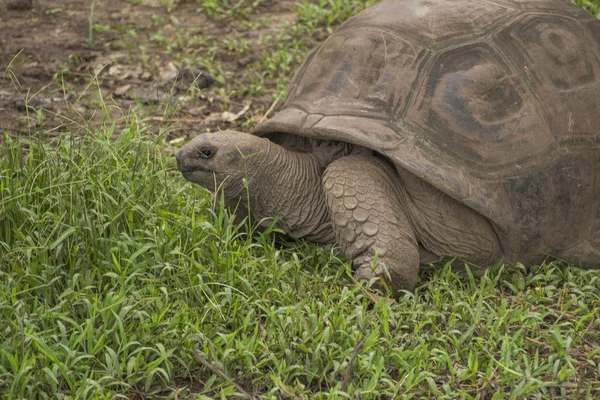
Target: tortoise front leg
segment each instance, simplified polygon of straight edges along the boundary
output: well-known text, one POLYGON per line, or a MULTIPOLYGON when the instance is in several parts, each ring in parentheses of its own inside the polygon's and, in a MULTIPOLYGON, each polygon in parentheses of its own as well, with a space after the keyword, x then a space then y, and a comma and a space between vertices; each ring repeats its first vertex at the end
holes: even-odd
POLYGON ((355 277, 360 280, 368 280, 372 278, 382 278, 393 290, 395 295, 401 290, 413 290, 418 280, 419 260, 419 248, 415 232, 403 208, 398 191, 393 188, 398 179, 393 169, 384 161, 374 157, 353 155, 341 158, 329 165, 324 175, 323 186, 336 240, 346 258, 352 261, 355 271, 355 277), (377 264, 373 259, 377 254, 377 264))

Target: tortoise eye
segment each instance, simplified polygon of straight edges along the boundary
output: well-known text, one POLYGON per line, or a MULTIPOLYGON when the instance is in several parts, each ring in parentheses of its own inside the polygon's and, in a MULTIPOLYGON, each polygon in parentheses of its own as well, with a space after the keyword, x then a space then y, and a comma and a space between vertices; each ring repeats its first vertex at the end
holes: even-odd
POLYGON ((211 149, 200 149, 198 153, 198 157, 202 159, 207 159, 211 158, 214 154, 214 151, 211 149))

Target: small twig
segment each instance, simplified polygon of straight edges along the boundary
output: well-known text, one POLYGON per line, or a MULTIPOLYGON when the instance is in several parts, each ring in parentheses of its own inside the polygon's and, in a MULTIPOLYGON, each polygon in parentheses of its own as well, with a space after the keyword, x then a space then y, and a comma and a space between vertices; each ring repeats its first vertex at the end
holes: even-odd
POLYGON ((549 347, 549 345, 547 344, 532 338, 531 338, 527 336, 524 338, 529 341, 535 344, 542 346, 549 347))
POLYGON ((343 377, 341 389, 342 391, 347 392, 348 387, 353 364, 354 364, 359 352, 364 348, 364 344, 361 340, 355 344, 352 356, 348 363, 343 377))
POLYGON ((597 320, 592 319, 589 323, 585 330, 584 331, 580 336, 582 338, 584 338, 587 334, 593 325, 596 321, 597 320))
POLYGON ((396 303, 396 300, 392 298, 386 297, 381 296, 373 292, 372 292, 365 288, 364 292, 369 299, 370 300, 374 303, 376 304, 383 300, 386 304, 392 304, 396 303))
POLYGON ((574 315, 567 312, 560 311, 559 319, 557 321, 561 319, 574 320, 575 318, 575 316, 574 315))
POLYGON ((291 392, 282 384, 277 387, 283 392, 283 393, 291 398, 298 400, 302 400, 302 398, 291 392))
MULTIPOLYGON (((372 291, 363 284, 360 289, 366 296, 369 300, 376 304, 382 300, 388 304, 392 304, 398 302, 394 298, 386 297, 381 296, 372 291)), ((350 276, 355 285, 342 285, 351 288, 360 282, 351 275, 350 276)))
POLYGON ((270 107, 266 112, 261 118, 258 122, 258 123, 262 123, 266 119, 276 106, 278 103, 280 99, 281 95, 277 97, 270 107))
POLYGON ((263 325, 262 320, 262 318, 259 312, 257 310, 257 320, 261 334, 261 337, 264 341, 266 337, 267 336, 267 332, 263 325))
MULTIPOLYGON (((552 382, 550 383, 544 384, 544 387, 557 388, 565 388, 574 389, 583 388, 580 384, 564 382, 560 383, 556 382, 552 382)), ((587 383, 591 385, 590 390, 595 392, 600 391, 600 385, 599 387, 600 381, 589 381, 585 383, 587 383)))
POLYGON ((199 123, 206 122, 206 119, 200 118, 168 118, 157 116, 153 116, 155 117, 151 117, 148 119, 152 121, 165 122, 180 122, 199 123))
POLYGON ((226 375, 220 368, 214 365, 209 362, 197 351, 193 349, 193 355, 195 359, 216 374, 223 379, 232 383, 235 387, 237 391, 245 396, 250 399, 254 399, 255 398, 248 393, 238 384, 231 378, 226 375))
POLYGON ((416 368, 415 366, 410 372, 407 372, 397 385, 398 389, 399 388, 403 387, 407 379, 410 375, 412 372, 413 374, 416 368))
MULTIPOLYGON (((552 317, 556 318, 556 322, 560 321, 562 319, 571 320, 569 321, 576 319, 576 317, 572 314, 571 313, 558 310, 552 310, 555 314, 549 313, 546 315, 552 317)), ((542 313, 546 310, 543 310, 535 306, 531 306, 530 309, 531 311, 536 312, 542 313)))
POLYGON ((480 387, 476 389, 477 397, 478 398, 484 398, 485 389, 488 387, 491 382, 497 380, 497 377, 495 376, 497 369, 494 369, 492 374, 489 379, 486 380, 480 387))

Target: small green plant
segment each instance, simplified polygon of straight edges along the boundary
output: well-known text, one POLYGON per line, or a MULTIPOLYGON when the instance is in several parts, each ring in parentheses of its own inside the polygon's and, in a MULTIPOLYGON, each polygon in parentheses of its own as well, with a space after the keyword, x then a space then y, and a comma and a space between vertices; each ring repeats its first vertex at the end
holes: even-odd
POLYGON ((160 30, 157 31, 157 32, 152 35, 150 40, 156 44, 161 45, 166 45, 167 43, 167 39, 163 32, 160 30))
POLYGON ((164 22, 164 18, 160 15, 156 14, 152 14, 151 16, 151 20, 152 26, 161 26, 164 22))
POLYGON ((160 0, 160 2, 165 8, 168 14, 174 11, 178 5, 179 4, 179 0, 160 0))
POLYGON ((600 18, 600 3, 596 0, 571 0, 573 3, 585 9, 591 13, 592 14, 600 18))
POLYGON ((223 40, 223 41, 227 50, 236 53, 240 55, 246 54, 250 50, 249 41, 244 38, 238 38, 230 35, 223 40))
POLYGON ((312 31, 319 26, 324 26, 331 30, 333 26, 338 25, 346 20, 359 11, 379 1, 380 0, 319 0, 316 2, 310 2, 305 0, 296 4, 297 17, 298 22, 306 26, 312 31))
POLYGON ((53 8, 46 11, 46 15, 53 16, 55 16, 61 14, 63 10, 62 8, 53 8))
POLYGON ((255 12, 258 7, 267 0, 195 0, 202 6, 197 11, 202 12, 211 17, 219 19, 232 18, 245 17, 255 12))

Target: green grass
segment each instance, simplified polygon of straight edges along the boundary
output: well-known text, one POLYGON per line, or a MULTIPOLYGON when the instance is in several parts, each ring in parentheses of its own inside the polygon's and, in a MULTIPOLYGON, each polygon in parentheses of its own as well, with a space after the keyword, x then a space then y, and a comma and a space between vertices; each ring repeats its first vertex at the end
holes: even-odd
POLYGON ((569 0, 573 3, 587 10, 594 15, 600 17, 600 4, 599 0, 569 0))
POLYGON ((201 7, 197 10, 217 19, 226 19, 231 18, 246 17, 251 14, 254 14, 259 6, 268 1, 269 0, 195 0, 201 7))
POLYGON ((298 22, 308 29, 313 30, 320 26, 326 26, 331 32, 331 28, 339 25, 359 11, 378 2, 380 0, 323 0, 311 1, 305 0, 296 4, 297 18, 298 22))
MULTIPOLYGON (((176 171, 164 134, 153 134, 133 111, 121 121, 106 117, 98 124, 81 126, 81 132, 68 132, 49 143, 43 129, 19 139, 4 135, 0 147, 0 398, 16 399, 211 398, 245 398, 243 392, 265 399, 485 398, 490 399, 533 398, 600 398, 600 271, 588 271, 554 262, 528 269, 495 267, 482 278, 460 277, 447 268, 423 276, 417 290, 394 303, 370 297, 362 286, 351 281, 350 267, 334 254, 304 242, 277 244, 269 232, 244 234, 244 226, 236 226, 206 191, 183 180, 176 171)), ((252 89, 226 88, 242 96, 253 96, 265 91, 281 97, 286 81, 310 46, 304 39, 318 29, 330 30, 368 2, 343 0, 301 2, 294 10, 302 25, 286 26, 283 33, 264 38, 264 50, 248 68, 255 81, 252 89)), ((182 60, 207 51, 214 75, 223 77, 219 61, 224 52, 247 54, 242 35, 216 39, 181 35, 173 42, 159 35, 154 39, 182 60)), ((218 14, 230 1, 199 2, 200 7, 215 6, 215 20, 253 16, 252 1, 236 2, 235 16, 218 14)), ((577 3, 598 14, 598 1, 581 0, 577 3)), ((165 7, 174 8, 178 2, 164 1, 165 7)), ((42 111, 34 118, 44 121, 42 111)))
POLYGON ((52 143, 32 137, 18 140, 5 136, 0 161, 0 383, 0 398, 122 398, 145 394, 170 398, 234 398, 235 383, 249 393, 267 398, 420 398, 540 398, 600 395, 600 272, 553 264, 534 267, 532 271, 493 269, 483 279, 460 278, 447 269, 426 276, 416 292, 393 304, 370 300, 364 289, 349 278, 349 267, 333 255, 306 243, 275 244, 268 232, 248 237, 228 220, 203 189, 187 183, 174 172, 162 138, 148 135, 131 115, 128 127, 116 133, 113 125, 104 125, 79 137, 66 136, 52 143), (213 369, 194 359, 194 348, 200 355, 213 369), (218 367, 229 380, 215 374, 218 367))

